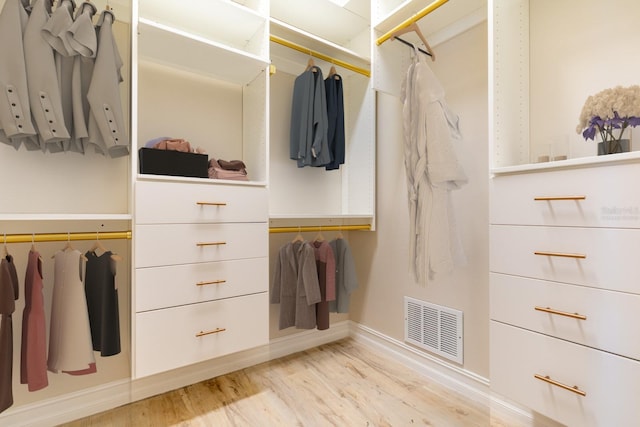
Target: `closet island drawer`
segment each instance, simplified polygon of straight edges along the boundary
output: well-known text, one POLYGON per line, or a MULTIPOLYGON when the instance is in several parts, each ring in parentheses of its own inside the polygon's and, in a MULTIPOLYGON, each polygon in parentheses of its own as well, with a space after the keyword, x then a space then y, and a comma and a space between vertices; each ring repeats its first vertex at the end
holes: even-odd
POLYGON ((637 338, 637 330, 628 326, 640 324, 640 295, 635 295, 581 286, 558 283, 501 274, 491 273, 490 310, 491 319, 496 320, 548 335, 640 360, 640 342, 637 338))
POLYGON ((491 179, 490 219, 493 224, 553 225, 640 228, 640 192, 630 191, 626 185, 612 185, 612 182, 620 182, 635 183, 640 179, 640 165, 636 163, 605 167, 596 166, 572 169, 532 172, 521 174, 497 175, 491 179), (615 170, 615 177, 610 176, 615 170))
POLYGON ((173 369, 255 347, 268 343, 268 292, 257 294, 140 313, 136 314, 135 361, 135 376, 138 378, 173 369))
POLYGON ((140 312, 162 308, 214 300, 268 291, 269 272, 268 257, 237 260, 187 264, 161 267, 140 268, 136 270, 136 312, 140 312))
POLYGON ((135 253, 137 267, 149 267, 204 262, 262 257, 268 256, 268 223, 230 223, 228 224, 179 224, 157 225, 139 225, 135 227, 136 235, 135 253))
POLYGON ((136 223, 141 224, 170 223, 205 223, 228 222, 268 222, 268 194, 265 187, 260 187, 203 183, 189 183, 138 181, 136 185, 136 223))
POLYGON ((491 320, 490 338, 491 358, 491 387, 493 391, 560 422, 569 426, 591 427, 614 426, 636 426, 640 417, 640 406, 637 401, 640 391, 640 362, 507 325, 491 320))
POLYGON ((640 251, 640 229, 621 229, 492 225, 490 244, 490 271, 495 272, 569 283, 640 294, 640 263, 637 258, 640 251))

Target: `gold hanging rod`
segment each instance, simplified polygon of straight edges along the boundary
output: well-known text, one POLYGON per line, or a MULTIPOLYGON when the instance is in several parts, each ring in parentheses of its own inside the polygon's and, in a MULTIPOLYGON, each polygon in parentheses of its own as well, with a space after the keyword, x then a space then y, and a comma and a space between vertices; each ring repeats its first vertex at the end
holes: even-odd
POLYGON ((425 16, 437 9, 449 0, 436 0, 414 15, 392 29, 377 39, 376 44, 380 45, 386 41, 391 38, 392 34, 407 27, 416 22, 425 16))
MULTIPOLYGON (((132 231, 116 231, 112 232, 89 232, 67 233, 44 233, 22 234, 6 234, 6 243, 18 243, 41 242, 46 242, 92 240, 98 239, 103 240, 126 239, 132 239, 132 231)), ((5 236, 0 233, 0 243, 4 242, 5 236)))
POLYGON ((359 67, 349 63, 312 50, 274 35, 270 35, 270 40, 273 42, 303 53, 307 54, 336 65, 350 70, 370 78, 371 71, 361 67, 359 67))
POLYGON ((352 225, 330 226, 303 226, 297 227, 293 226, 287 227, 270 227, 269 230, 270 233, 285 233, 306 232, 329 231, 341 231, 364 230, 371 230, 371 224, 363 224, 361 225, 352 225))

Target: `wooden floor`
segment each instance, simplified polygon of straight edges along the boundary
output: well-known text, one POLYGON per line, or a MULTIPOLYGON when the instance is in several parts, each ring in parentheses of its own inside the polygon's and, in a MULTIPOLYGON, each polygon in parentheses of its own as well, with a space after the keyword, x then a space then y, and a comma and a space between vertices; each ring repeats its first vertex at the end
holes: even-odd
POLYGON ((458 426, 507 426, 502 421, 491 419, 488 408, 465 399, 440 387, 409 368, 376 353, 366 346, 349 338, 212 379, 64 425, 69 427, 88 426, 252 426, 260 427, 277 426, 458 426))

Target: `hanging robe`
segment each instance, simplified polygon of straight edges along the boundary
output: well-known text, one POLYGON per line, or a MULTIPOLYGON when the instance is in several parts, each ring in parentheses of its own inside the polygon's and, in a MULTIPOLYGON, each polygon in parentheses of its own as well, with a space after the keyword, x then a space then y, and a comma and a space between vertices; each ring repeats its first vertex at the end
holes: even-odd
POLYGON ((404 159, 407 182, 410 222, 410 268, 416 281, 423 286, 437 273, 452 272, 454 265, 464 262, 464 256, 459 238, 449 192, 462 187, 467 181, 466 175, 457 160, 453 145, 453 139, 460 138, 458 119, 457 115, 451 111, 446 102, 444 89, 422 56, 416 49, 402 86, 404 145, 404 159))

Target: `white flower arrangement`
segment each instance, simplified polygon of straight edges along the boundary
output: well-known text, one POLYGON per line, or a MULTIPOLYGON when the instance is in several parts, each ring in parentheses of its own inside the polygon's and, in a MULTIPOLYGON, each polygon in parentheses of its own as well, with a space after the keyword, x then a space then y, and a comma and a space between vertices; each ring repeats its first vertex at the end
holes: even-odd
POLYGON ((581 133, 586 140, 594 140, 597 132, 599 134, 603 142, 608 144, 607 153, 620 152, 620 141, 626 128, 640 125, 640 85, 633 85, 628 87, 619 86, 607 89, 588 97, 584 105, 579 118, 579 123, 576 129, 577 133, 581 133))

